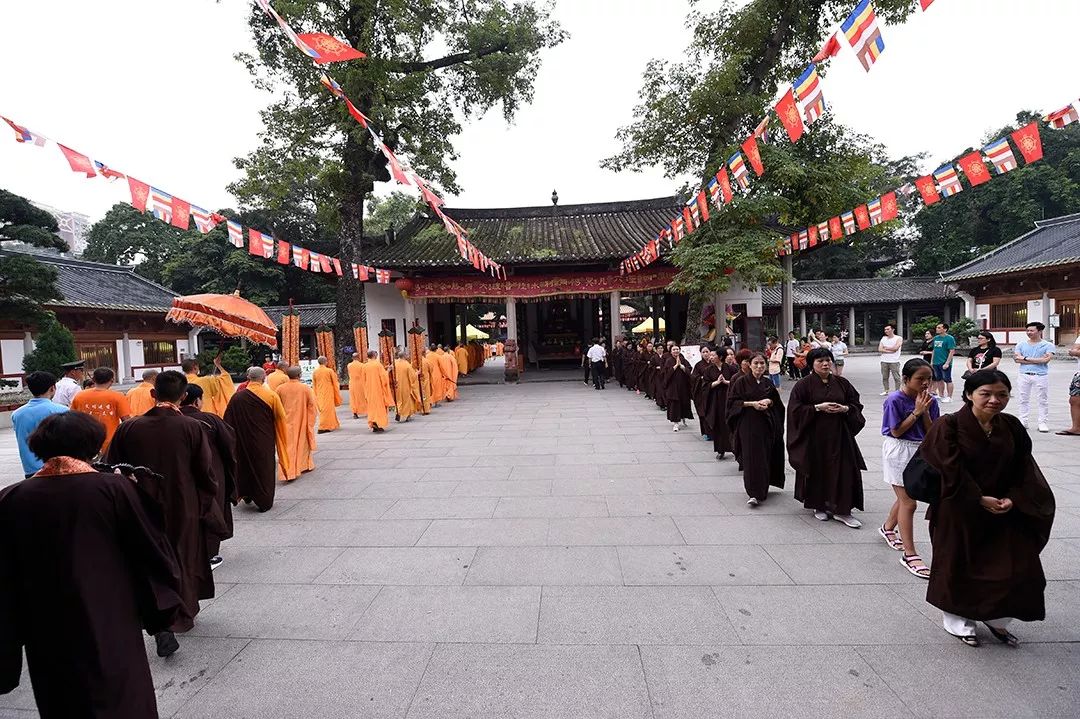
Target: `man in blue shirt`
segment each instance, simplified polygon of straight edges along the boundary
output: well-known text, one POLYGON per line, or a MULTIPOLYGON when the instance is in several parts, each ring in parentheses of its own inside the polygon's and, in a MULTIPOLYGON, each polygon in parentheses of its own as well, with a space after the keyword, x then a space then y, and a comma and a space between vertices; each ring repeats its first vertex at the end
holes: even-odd
POLYGON ((1019 405, 1018 417, 1024 426, 1027 427, 1030 408, 1030 397, 1033 387, 1037 396, 1038 408, 1038 430, 1045 433, 1049 431, 1048 420, 1048 364, 1054 357, 1055 348, 1053 344, 1043 339, 1044 324, 1040 322, 1031 322, 1026 325, 1027 340, 1016 345, 1014 349, 1014 360, 1019 366, 1018 385, 1019 405))
POLYGON ((933 386, 940 401, 944 403, 951 402, 953 393, 952 364, 956 346, 956 341, 948 332, 949 325, 945 323, 939 323, 936 327, 936 334, 931 343, 932 349, 931 363, 933 386))
POLYGON ((25 476, 29 477, 41 469, 43 462, 28 447, 27 440, 30 435, 45 418, 51 415, 68 411, 68 408, 52 401, 56 385, 56 379, 50 372, 36 371, 25 376, 25 384, 33 396, 29 402, 13 412, 12 421, 17 441, 18 448, 25 476))

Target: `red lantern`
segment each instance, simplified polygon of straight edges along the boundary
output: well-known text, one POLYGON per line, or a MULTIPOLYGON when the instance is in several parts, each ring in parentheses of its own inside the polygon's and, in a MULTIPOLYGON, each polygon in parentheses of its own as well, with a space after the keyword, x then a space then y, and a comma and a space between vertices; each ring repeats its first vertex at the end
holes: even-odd
POLYGON ((414 280, 407 278, 401 278, 395 281, 395 286, 401 291, 403 295, 406 295, 415 288, 414 280))
POLYGON ((734 274, 735 270, 734 268, 729 267, 725 267, 723 271, 723 274, 727 276, 734 274))

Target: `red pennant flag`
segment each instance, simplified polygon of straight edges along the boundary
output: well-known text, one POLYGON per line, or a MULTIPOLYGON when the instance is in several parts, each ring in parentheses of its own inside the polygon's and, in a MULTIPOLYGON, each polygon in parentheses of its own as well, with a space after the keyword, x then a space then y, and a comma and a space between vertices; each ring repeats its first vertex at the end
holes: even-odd
POLYGON ((354 106, 350 100, 346 98, 346 105, 349 113, 359 124, 368 129, 368 118, 354 106))
POLYGON ((758 176, 762 175, 764 171, 757 142, 754 136, 752 135, 742 143, 741 147, 751 166, 754 171, 758 176))
POLYGON ((814 225, 810 225, 808 228, 808 236, 809 240, 808 245, 810 247, 814 247, 818 244, 819 236, 817 227, 814 225))
POLYGON ((702 222, 707 222, 709 219, 707 196, 704 190, 700 190, 697 196, 697 203, 702 222))
POLYGON ((395 154, 385 144, 380 142, 380 148, 387 159, 389 164, 391 173, 395 180, 401 184, 410 185, 411 183, 395 154))
POLYGON ((721 189, 721 194, 724 204, 730 203, 733 198, 733 192, 728 173, 727 168, 723 168, 715 174, 721 189))
POLYGON ((172 200, 172 215, 171 224, 185 231, 189 229, 191 213, 191 208, 190 203, 174 196, 172 200))
POLYGON ((1043 152, 1037 122, 1033 122, 1011 133, 1012 138, 1023 156, 1026 163, 1030 163, 1038 160, 1043 157, 1043 152))
POLYGON ((928 175, 919 178, 915 180, 915 184, 921 195, 924 202, 927 206, 935 204, 941 199, 936 187, 933 176, 928 175))
POLYGON ((683 220, 687 235, 691 234, 694 231, 695 227, 689 207, 684 206, 682 211, 683 213, 683 220))
POLYGON ((958 159, 958 163, 973 187, 984 183, 990 179, 990 175, 988 169, 983 161, 981 152, 975 151, 958 159))
POLYGON ((297 37, 309 48, 317 54, 312 59, 317 64, 321 64, 365 58, 365 54, 352 48, 349 44, 332 36, 321 33, 298 33, 297 37))
POLYGON ((854 210, 854 214, 857 222, 858 229, 863 230, 868 229, 871 225, 868 208, 866 204, 857 206, 854 210))
POLYGON ((843 236, 841 220, 839 216, 836 216, 829 219, 828 223, 829 227, 829 232, 830 238, 834 241, 838 241, 842 240, 843 236))
POLYGON ((897 219, 898 215, 898 207, 895 192, 888 192, 880 197, 882 217, 882 222, 897 219))
POLYGON ((319 263, 321 268, 324 273, 332 273, 332 268, 330 258, 324 254, 320 254, 319 259, 319 263))
POLYGON ((818 53, 811 60, 817 64, 837 55, 840 51, 841 46, 836 33, 834 33, 818 53))
POLYGON ((292 260, 292 247, 290 243, 282 240, 278 240, 277 255, 276 261, 280 264, 285 265, 289 265, 292 260))
POLYGON ((792 88, 790 87, 775 107, 778 117, 785 128, 792 142, 798 141, 803 134, 803 125, 802 118, 795 101, 792 88))
POLYGON ((369 270, 367 266, 362 265, 358 265, 358 279, 361 281, 368 281, 370 277, 369 270))
POLYGON ((67 147, 61 144, 57 143, 62 152, 67 160, 72 172, 85 173, 87 178, 91 178, 97 175, 90 158, 67 147))
POLYGON ((339 258, 334 257, 336 258, 332 258, 332 262, 334 269, 336 275, 340 277, 344 275, 343 274, 342 267, 339 258))
POLYGON ((930 7, 934 0, 920 0, 920 5, 922 10, 925 11, 930 7))
POLYGON ((131 205, 137 210, 145 213, 150 189, 148 184, 140 181, 130 176, 127 177, 131 196, 131 205))

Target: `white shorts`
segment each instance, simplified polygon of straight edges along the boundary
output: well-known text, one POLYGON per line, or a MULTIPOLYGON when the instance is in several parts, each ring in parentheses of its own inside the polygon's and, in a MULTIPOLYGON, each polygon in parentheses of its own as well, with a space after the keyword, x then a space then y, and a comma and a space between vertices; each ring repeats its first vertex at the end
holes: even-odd
POLYGON ((920 446, 920 442, 897 438, 886 434, 883 438, 882 453, 882 462, 884 481, 891 485, 904 487, 903 473, 908 463, 920 446))

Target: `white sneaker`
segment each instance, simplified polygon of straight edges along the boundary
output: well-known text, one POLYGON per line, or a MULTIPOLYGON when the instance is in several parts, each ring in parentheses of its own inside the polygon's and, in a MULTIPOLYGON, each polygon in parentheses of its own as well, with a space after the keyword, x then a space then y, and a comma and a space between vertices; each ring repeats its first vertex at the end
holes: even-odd
POLYGON ((833 519, 834 519, 843 523, 850 528, 860 528, 862 525, 861 521, 855 518, 849 514, 850 515, 834 515, 833 519))
POLYGON ((952 398, 947 396, 939 398, 939 401, 943 403, 950 403, 952 402, 952 398))
POLYGON ((828 521, 832 516, 826 512, 822 511, 815 511, 814 518, 820 521, 828 521))
POLYGON ((760 501, 755 498, 752 497, 747 500, 747 505, 751 507, 755 507, 759 506, 759 502, 760 501))
POLYGON ((1044 422, 1040 422, 1038 425, 1038 431, 1042 433, 1046 433, 1049 432, 1049 428, 1047 424, 1044 422))
POLYGON ((890 393, 886 390, 879 393, 879 396, 886 396, 890 393))
POLYGON ((679 430, 679 426, 676 422, 676 424, 673 424, 673 432, 678 432, 679 430))

